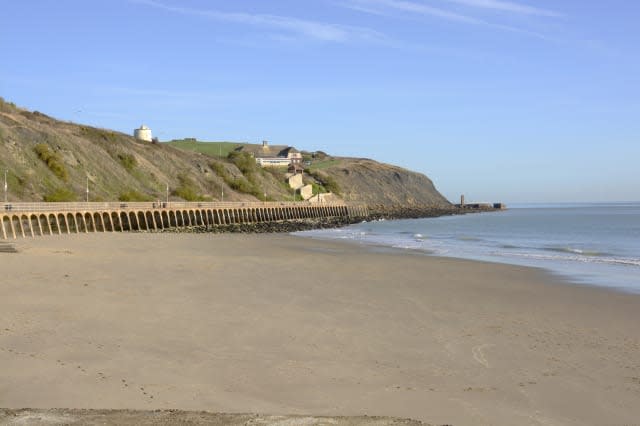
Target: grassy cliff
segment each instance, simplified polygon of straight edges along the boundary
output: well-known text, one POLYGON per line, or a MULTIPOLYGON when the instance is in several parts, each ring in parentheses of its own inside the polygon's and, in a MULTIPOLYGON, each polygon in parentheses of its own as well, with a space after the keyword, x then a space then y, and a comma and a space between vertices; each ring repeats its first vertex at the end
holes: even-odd
MULTIPOLYGON (((109 130, 60 121, 38 112, 24 110, 0 98, 0 181, 6 169, 10 201, 80 201, 85 199, 87 183, 90 201, 127 201, 164 200, 168 184, 170 200, 220 200, 235 201, 266 200, 292 200, 292 190, 285 184, 283 171, 260 169, 248 155, 228 155, 240 144, 232 142, 204 143, 189 139, 156 144, 141 142, 126 134, 109 130)), ((362 201, 371 204, 448 204, 426 176, 396 167, 362 159, 334 158, 325 155, 317 156, 305 152, 305 157, 311 164, 307 166, 306 183, 313 184, 315 192, 334 192, 348 201, 362 201)))

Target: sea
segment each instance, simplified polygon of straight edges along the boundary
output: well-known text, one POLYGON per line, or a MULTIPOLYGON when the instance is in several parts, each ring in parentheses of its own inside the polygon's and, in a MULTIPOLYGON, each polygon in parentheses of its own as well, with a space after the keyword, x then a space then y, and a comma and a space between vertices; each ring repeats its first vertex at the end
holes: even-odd
POLYGON ((413 252, 417 251, 430 255, 469 259, 543 268, 565 278, 572 283, 609 287, 621 291, 640 294, 640 202, 622 203, 536 204, 514 205, 503 211, 480 213, 432 218, 365 222, 338 229, 303 231, 294 234, 305 237, 333 240, 348 240, 373 247, 389 247, 402 249, 413 252))

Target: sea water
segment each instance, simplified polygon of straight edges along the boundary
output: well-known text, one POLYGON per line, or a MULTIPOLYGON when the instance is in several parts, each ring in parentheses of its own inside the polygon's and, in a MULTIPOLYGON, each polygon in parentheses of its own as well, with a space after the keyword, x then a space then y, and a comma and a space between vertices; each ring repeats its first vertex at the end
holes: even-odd
POLYGON ((420 219, 365 222, 339 229, 304 231, 295 234, 314 238, 352 240, 363 244, 417 250, 428 254, 545 268, 574 282, 615 288, 640 294, 640 203, 611 203, 607 204, 573 204, 525 205, 513 206, 504 211, 420 219))

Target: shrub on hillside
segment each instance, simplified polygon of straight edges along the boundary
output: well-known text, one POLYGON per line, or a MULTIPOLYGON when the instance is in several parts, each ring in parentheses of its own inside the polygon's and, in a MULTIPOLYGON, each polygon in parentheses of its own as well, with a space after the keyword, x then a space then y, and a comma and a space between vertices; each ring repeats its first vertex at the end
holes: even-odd
POLYGON ((244 178, 236 179, 230 184, 231 188, 239 192, 240 192, 252 195, 260 200, 264 200, 264 194, 257 185, 250 181, 244 178))
POLYGON ((68 174, 65 166, 59 154, 50 150, 48 144, 43 143, 37 144, 34 148, 34 150, 40 159, 47 164, 48 167, 56 176, 65 181, 68 181, 68 174))
POLYGON ((322 183, 326 190, 337 195, 341 195, 341 189, 339 185, 335 179, 331 176, 328 175, 323 178, 322 183))
POLYGON ((131 154, 118 154, 117 157, 120 163, 127 171, 131 172, 137 165, 137 161, 135 157, 131 154))
POLYGON ((325 152, 321 151, 317 151, 312 154, 312 158, 313 158, 317 160, 324 160, 328 158, 329 156, 325 152))
POLYGON ((116 140, 116 136, 115 132, 107 130, 99 129, 93 127, 85 126, 81 126, 80 129, 82 135, 87 138, 98 141, 104 141, 113 142, 116 140))
POLYGON ((46 202, 72 202, 77 200, 77 195, 72 191, 66 188, 59 188, 48 193, 43 196, 43 200, 46 202))
POLYGON ((340 187, 334 178, 330 175, 313 170, 306 170, 314 179, 320 183, 323 188, 327 191, 335 194, 340 196, 341 191, 340 187))
POLYGON ((209 165, 212 170, 215 171, 218 176, 226 180, 225 178, 228 177, 228 173, 224 165, 218 162, 212 161, 209 165))
MULTIPOLYGON (((238 192, 252 195, 261 200, 265 199, 263 190, 262 192, 255 178, 258 168, 253 169, 246 163, 246 159, 242 158, 239 162, 243 167, 246 174, 242 177, 238 179, 230 175, 224 165, 218 162, 211 162, 209 165, 224 181, 229 187, 238 192)), ((235 158, 244 157, 248 155, 245 152, 242 156, 234 155, 235 158)), ((255 166, 255 160, 249 156, 253 162, 255 166)), ((239 154, 236 151, 232 153, 239 154)), ((236 166, 241 167, 236 164, 236 166)))
POLYGON ((16 105, 15 104, 11 102, 7 102, 4 98, 0 97, 0 111, 7 112, 11 112, 15 110, 16 109, 16 105))
POLYGON ((178 175, 179 185, 173 192, 173 194, 187 201, 205 201, 205 197, 198 193, 198 188, 191 178, 184 174, 178 175))
POLYGON ((128 202, 138 202, 151 201, 154 199, 147 194, 143 194, 135 190, 129 190, 120 194, 118 198, 119 201, 128 202))
POLYGON ((279 182, 284 182, 286 178, 287 170, 279 167, 267 167, 263 169, 262 169, 265 174, 269 174, 274 177, 273 178, 279 182))
POLYGON ((258 172, 259 168, 254 157, 250 154, 246 152, 232 151, 228 154, 229 161, 230 159, 243 174, 249 174, 258 172))
POLYGON ((313 195, 317 195, 322 193, 326 193, 327 192, 325 188, 321 185, 315 182, 311 182, 312 187, 312 191, 313 195))
POLYGON ((173 194, 187 201, 204 201, 204 197, 198 194, 193 188, 188 187, 184 187, 180 187, 175 189, 173 194))

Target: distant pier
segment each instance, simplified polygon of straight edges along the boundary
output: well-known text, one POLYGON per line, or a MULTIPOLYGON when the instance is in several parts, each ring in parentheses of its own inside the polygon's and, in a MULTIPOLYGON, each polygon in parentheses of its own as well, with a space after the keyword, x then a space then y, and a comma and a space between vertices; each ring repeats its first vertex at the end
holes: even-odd
POLYGON ((466 203, 464 204, 456 204, 456 207, 463 209, 478 210, 506 210, 507 208, 506 204, 502 203, 466 203))
POLYGON ((461 195, 460 199, 460 203, 455 205, 456 207, 461 209, 480 210, 504 210, 507 208, 505 204, 501 202, 491 203, 487 202, 465 203, 465 196, 461 195))

